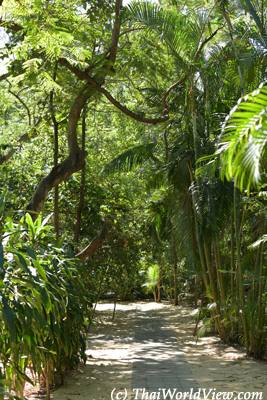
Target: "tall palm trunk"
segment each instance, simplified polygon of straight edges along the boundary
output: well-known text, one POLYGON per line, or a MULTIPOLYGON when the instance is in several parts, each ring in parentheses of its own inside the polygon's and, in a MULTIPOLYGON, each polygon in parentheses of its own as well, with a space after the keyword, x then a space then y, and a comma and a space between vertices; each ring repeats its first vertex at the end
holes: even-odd
POLYGON ((220 248, 219 247, 218 238, 216 238, 213 242, 214 260, 217 277, 219 293, 220 293, 220 298, 221 304, 225 305, 226 301, 225 289, 224 278, 222 273, 221 270, 222 269, 221 260, 220 248))
POLYGON ((178 279, 177 272, 178 272, 177 267, 178 260, 176 248, 176 243, 174 234, 172 234, 172 247, 171 245, 172 252, 172 256, 173 274, 173 303, 176 307, 178 304, 178 282, 177 277, 178 279))
MULTIPOLYGON (((53 160, 54 168, 57 168, 59 160, 59 125, 56 116, 54 104, 54 91, 53 89, 50 93, 50 112, 53 126, 54 140, 54 147, 53 160)), ((59 239, 59 186, 57 184, 54 189, 54 224, 55 232, 57 240, 59 239)), ((56 64, 53 76, 53 80, 56 81, 57 73, 57 64, 56 64)))
POLYGON ((244 305, 244 287, 242 266, 241 247, 241 229, 240 206, 240 194, 238 189, 234 188, 234 221, 235 233, 236 255, 236 283, 238 296, 237 301, 239 317, 241 318, 244 335, 245 341, 248 347, 249 339, 249 334, 246 321, 246 317, 244 305))
MULTIPOLYGON (((86 175, 86 163, 85 161, 81 171, 80 191, 79 192, 79 202, 77 208, 76 218, 76 222, 74 232, 74 241, 77 243, 79 239, 81 230, 82 214, 82 213, 84 206, 85 191, 86 175)), ((82 141, 81 145, 82 151, 85 155, 86 139, 86 120, 87 110, 86 105, 83 110, 82 117, 82 141)))
POLYGON ((237 63, 237 69, 239 77, 240 83, 241 95, 244 95, 244 89, 245 91, 244 84, 244 79, 243 74, 241 69, 239 53, 235 43, 234 36, 234 29, 231 20, 230 16, 226 8, 225 4, 221 4, 221 11, 224 19, 228 28, 229 33, 233 50, 237 63))
MULTIPOLYGON (((195 205, 196 203, 196 198, 194 190, 192 193, 192 209, 194 224, 194 232, 198 250, 199 259, 201 271, 201 276, 205 287, 206 293, 209 291, 209 283, 204 253, 203 244, 201 241, 200 233, 199 230, 199 226, 197 217, 197 213, 195 205)), ((188 168, 190 176, 191 184, 192 185, 194 181, 192 168, 190 164, 188 164, 188 168)))
MULTIPOLYGON (((198 248, 203 281, 205 285, 207 293, 208 292, 210 283, 210 276, 208 281, 207 274, 207 266, 205 258, 205 252, 204 245, 202 241, 203 239, 200 235, 200 228, 199 224, 197 211, 196 207, 197 201, 197 192, 194 190, 192 190, 192 199, 194 218, 195 227, 195 231, 198 248)), ((194 75, 192 74, 191 78, 189 94, 190 93, 189 105, 190 103, 190 110, 192 118, 192 126, 194 149, 194 162, 196 162, 199 156, 198 146, 198 142, 197 117, 197 112, 195 99, 194 80, 194 75)), ((193 174, 192 168, 190 168, 191 186, 195 181, 198 185, 198 177, 195 178, 193 174)))

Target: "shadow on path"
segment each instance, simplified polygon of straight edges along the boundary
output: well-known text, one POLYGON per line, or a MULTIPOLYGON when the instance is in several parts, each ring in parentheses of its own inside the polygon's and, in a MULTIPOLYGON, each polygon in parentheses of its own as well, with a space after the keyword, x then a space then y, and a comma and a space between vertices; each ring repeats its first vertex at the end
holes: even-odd
POLYGON ((192 374, 190 366, 187 362, 177 340, 176 332, 168 327, 168 323, 166 323, 165 316, 170 314, 163 309, 152 311, 150 309, 143 311, 137 309, 135 317, 135 335, 134 339, 135 345, 132 378, 132 388, 145 388, 148 392, 158 391, 159 388, 177 388, 177 391, 186 392, 198 388, 197 382, 192 378, 192 374))
POLYGON ((133 389, 143 389, 150 393, 162 388, 167 389, 175 388, 180 392, 188 391, 192 388, 197 388, 197 383, 193 380, 190 365, 186 362, 182 348, 177 341, 175 331, 170 325, 168 319, 174 314, 174 310, 166 305, 158 305, 154 303, 135 303, 131 304, 118 304, 115 322, 111 320, 113 304, 99 304, 97 308, 98 321, 89 334, 86 366, 74 372, 66 379, 66 383, 54 393, 53 400, 70 400, 74 399, 85 400, 110 400, 113 387, 117 390, 127 390, 128 394, 127 399, 146 399, 146 397, 137 396, 133 389))

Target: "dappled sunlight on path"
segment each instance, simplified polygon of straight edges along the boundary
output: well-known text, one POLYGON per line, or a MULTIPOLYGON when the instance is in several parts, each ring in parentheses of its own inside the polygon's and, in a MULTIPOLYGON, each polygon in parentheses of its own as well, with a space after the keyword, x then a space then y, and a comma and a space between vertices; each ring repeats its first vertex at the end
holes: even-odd
POLYGON ((215 337, 211 337, 200 339, 196 342, 192 335, 194 324, 192 313, 192 309, 185 307, 174 307, 166 304, 144 303, 117 304, 115 321, 111 320, 113 308, 113 304, 98 304, 97 309, 97 320, 89 334, 86 366, 68 376, 65 385, 58 389, 53 396, 54 400, 69 400, 76 399, 105 400, 110 399, 110 395, 113 388, 122 389, 126 388, 130 394, 133 388, 145 388, 151 392, 160 388, 176 388, 180 391, 187 391, 191 388, 215 388, 222 391, 266 391, 265 379, 267 372, 267 367, 266 363, 246 359, 243 352, 224 345, 215 337))
POLYGON ((195 324, 192 316, 194 311, 187 307, 182 307, 178 306, 175 313, 172 307, 167 307, 163 312, 166 325, 176 331, 179 346, 191 368, 193 378, 197 379, 200 387, 205 388, 216 388, 217 391, 232 391, 236 392, 259 391, 263 391, 264 400, 267 399, 267 363, 263 361, 257 361, 247 357, 242 349, 239 349, 223 344, 219 338, 212 336, 197 339, 192 336, 195 324))
POLYGON ((167 325, 165 319, 162 307, 156 311, 150 310, 143 310, 141 306, 141 311, 136 312, 135 325, 135 360, 133 364, 132 388, 145 388, 151 392, 156 391, 160 388, 177 388, 178 391, 188 391, 192 388, 198 388, 197 382, 192 377, 192 373, 189 365, 186 361, 183 352, 180 348, 176 338, 176 332, 167 325))

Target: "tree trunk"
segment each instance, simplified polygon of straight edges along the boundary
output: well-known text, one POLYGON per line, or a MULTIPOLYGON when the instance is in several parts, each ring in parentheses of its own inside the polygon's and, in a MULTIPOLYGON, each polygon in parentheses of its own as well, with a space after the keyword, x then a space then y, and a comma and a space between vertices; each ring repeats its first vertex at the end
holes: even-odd
POLYGON ((162 264, 160 261, 159 266, 159 273, 157 285, 157 300, 156 300, 159 304, 161 301, 161 287, 162 271, 162 264))
POLYGON ((103 226, 101 233, 97 236, 90 242, 88 246, 87 246, 77 254, 75 255, 82 261, 84 261, 93 256, 99 248, 101 248, 103 244, 109 233, 109 231, 111 227, 111 223, 108 221, 106 221, 103 226))
POLYGON ((173 267, 173 303, 176 307, 178 304, 178 291, 177 272, 177 253, 175 243, 175 239, 173 234, 172 243, 172 249, 173 255, 172 259, 173 267))
POLYGON ((85 161, 85 152, 81 150, 78 144, 77 133, 77 129, 78 123, 82 110, 89 99, 99 92, 99 88, 104 82, 107 75, 112 71, 116 58, 120 33, 121 22, 120 17, 122 5, 122 0, 115 0, 115 15, 111 38, 111 45, 109 55, 106 59, 108 63, 103 69, 102 71, 98 71, 95 77, 98 83, 97 85, 93 78, 90 82, 87 81, 78 94, 75 99, 70 110, 68 122, 68 147, 69 153, 67 158, 61 163, 54 167, 48 175, 44 177, 37 187, 33 196, 27 208, 34 219, 41 210, 48 195, 51 190, 67 179, 74 173, 82 169, 85 161))
MULTIPOLYGON (((54 136, 54 167, 58 167, 59 149, 59 136, 58 138, 59 130, 59 125, 56 118, 54 104, 54 93, 53 89, 50 93, 50 108, 51 118, 53 126, 54 136)), ((58 241, 59 237, 59 189, 58 184, 56 187, 55 185, 54 198, 54 223, 56 238, 58 241)), ((55 82, 56 81, 57 69, 57 65, 55 66, 54 77, 53 76, 55 82)))
POLYGON ((68 141, 69 155, 65 160, 53 168, 47 176, 43 178, 39 185, 38 185, 30 203, 26 209, 32 214, 33 218, 41 211, 44 203, 47 198, 50 191, 68 178, 74 173, 82 169, 85 161, 85 154, 79 147, 77 137, 77 128, 81 112, 89 98, 95 94, 95 90, 91 88, 87 83, 79 92, 74 101, 69 114, 68 133, 68 141))
MULTIPOLYGON (((81 229, 81 225, 82 213, 84 206, 85 189, 86 169, 86 162, 84 162, 81 173, 80 191, 79 196, 79 203, 77 208, 76 221, 74 235, 74 240, 77 244, 79 239, 81 229)), ((82 117, 82 151, 85 155, 86 134, 86 117, 87 111, 86 107, 84 107, 82 117)))
POLYGON ((240 194, 238 189, 234 188, 234 221, 235 233, 236 255, 236 282, 238 297, 238 308, 237 308, 239 315, 237 316, 241 318, 244 334, 245 342, 248 347, 249 339, 249 334, 247 326, 246 317, 244 307, 244 290, 243 275, 241 257, 241 239, 240 206, 240 194))
POLYGON ((225 288, 223 273, 221 271, 222 268, 221 257, 218 240, 216 237, 213 242, 214 257, 215 267, 217 275, 218 289, 219 289, 220 299, 221 303, 224 305, 226 301, 225 288))

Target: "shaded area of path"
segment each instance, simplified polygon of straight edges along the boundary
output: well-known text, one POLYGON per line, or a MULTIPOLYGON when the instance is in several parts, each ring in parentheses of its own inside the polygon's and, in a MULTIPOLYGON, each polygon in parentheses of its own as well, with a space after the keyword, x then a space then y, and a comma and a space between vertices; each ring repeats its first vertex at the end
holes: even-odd
POLYGON ((139 398, 132 389, 144 389, 149 392, 156 391, 160 388, 176 388, 180 391, 186 391, 193 387, 198 387, 193 379, 189 364, 186 361, 177 341, 175 331, 169 328, 165 316, 166 312, 169 318, 173 312, 169 307, 152 303, 139 303, 135 304, 118 305, 115 322, 111 322, 112 304, 100 304, 97 309, 99 319, 98 324, 89 335, 89 339, 87 355, 88 359, 86 366, 79 371, 72 374, 66 381, 65 385, 55 392, 53 398, 57 400, 85 399, 96 400, 106 400, 111 398, 111 392, 114 387, 117 391, 126 389, 128 393, 128 399, 139 398))
MULTIPOLYGON (((135 303, 131 304, 118 304, 115 321, 111 320, 113 304, 99 304, 97 308, 97 322, 89 334, 86 366, 66 377, 66 384, 54 392, 53 400, 107 400, 111 398, 111 392, 114 387, 118 390, 126 389, 128 393, 127 399, 142 399, 142 393, 138 396, 132 394, 132 388, 143 388, 150 392, 156 391, 160 388, 177 388, 177 391, 187 392, 190 388, 215 388, 219 391, 263 391, 263 400, 267 399, 267 363, 246 358, 244 351, 222 344, 218 337, 210 337, 202 338, 197 341, 192 336, 194 321, 192 314, 192 309, 183 306, 175 307, 169 305, 150 303, 135 303)), ((124 396, 117 399, 124 400, 124 396)))
POLYGON ((172 389, 176 388, 179 392, 186 392, 198 388, 198 384, 193 378, 190 366, 187 362, 177 340, 175 330, 169 328, 165 316, 172 313, 171 309, 146 310, 141 309, 145 307, 141 307, 136 309, 135 320, 135 358, 133 363, 132 382, 132 388, 144 388, 150 392, 158 391, 159 388, 172 389))

